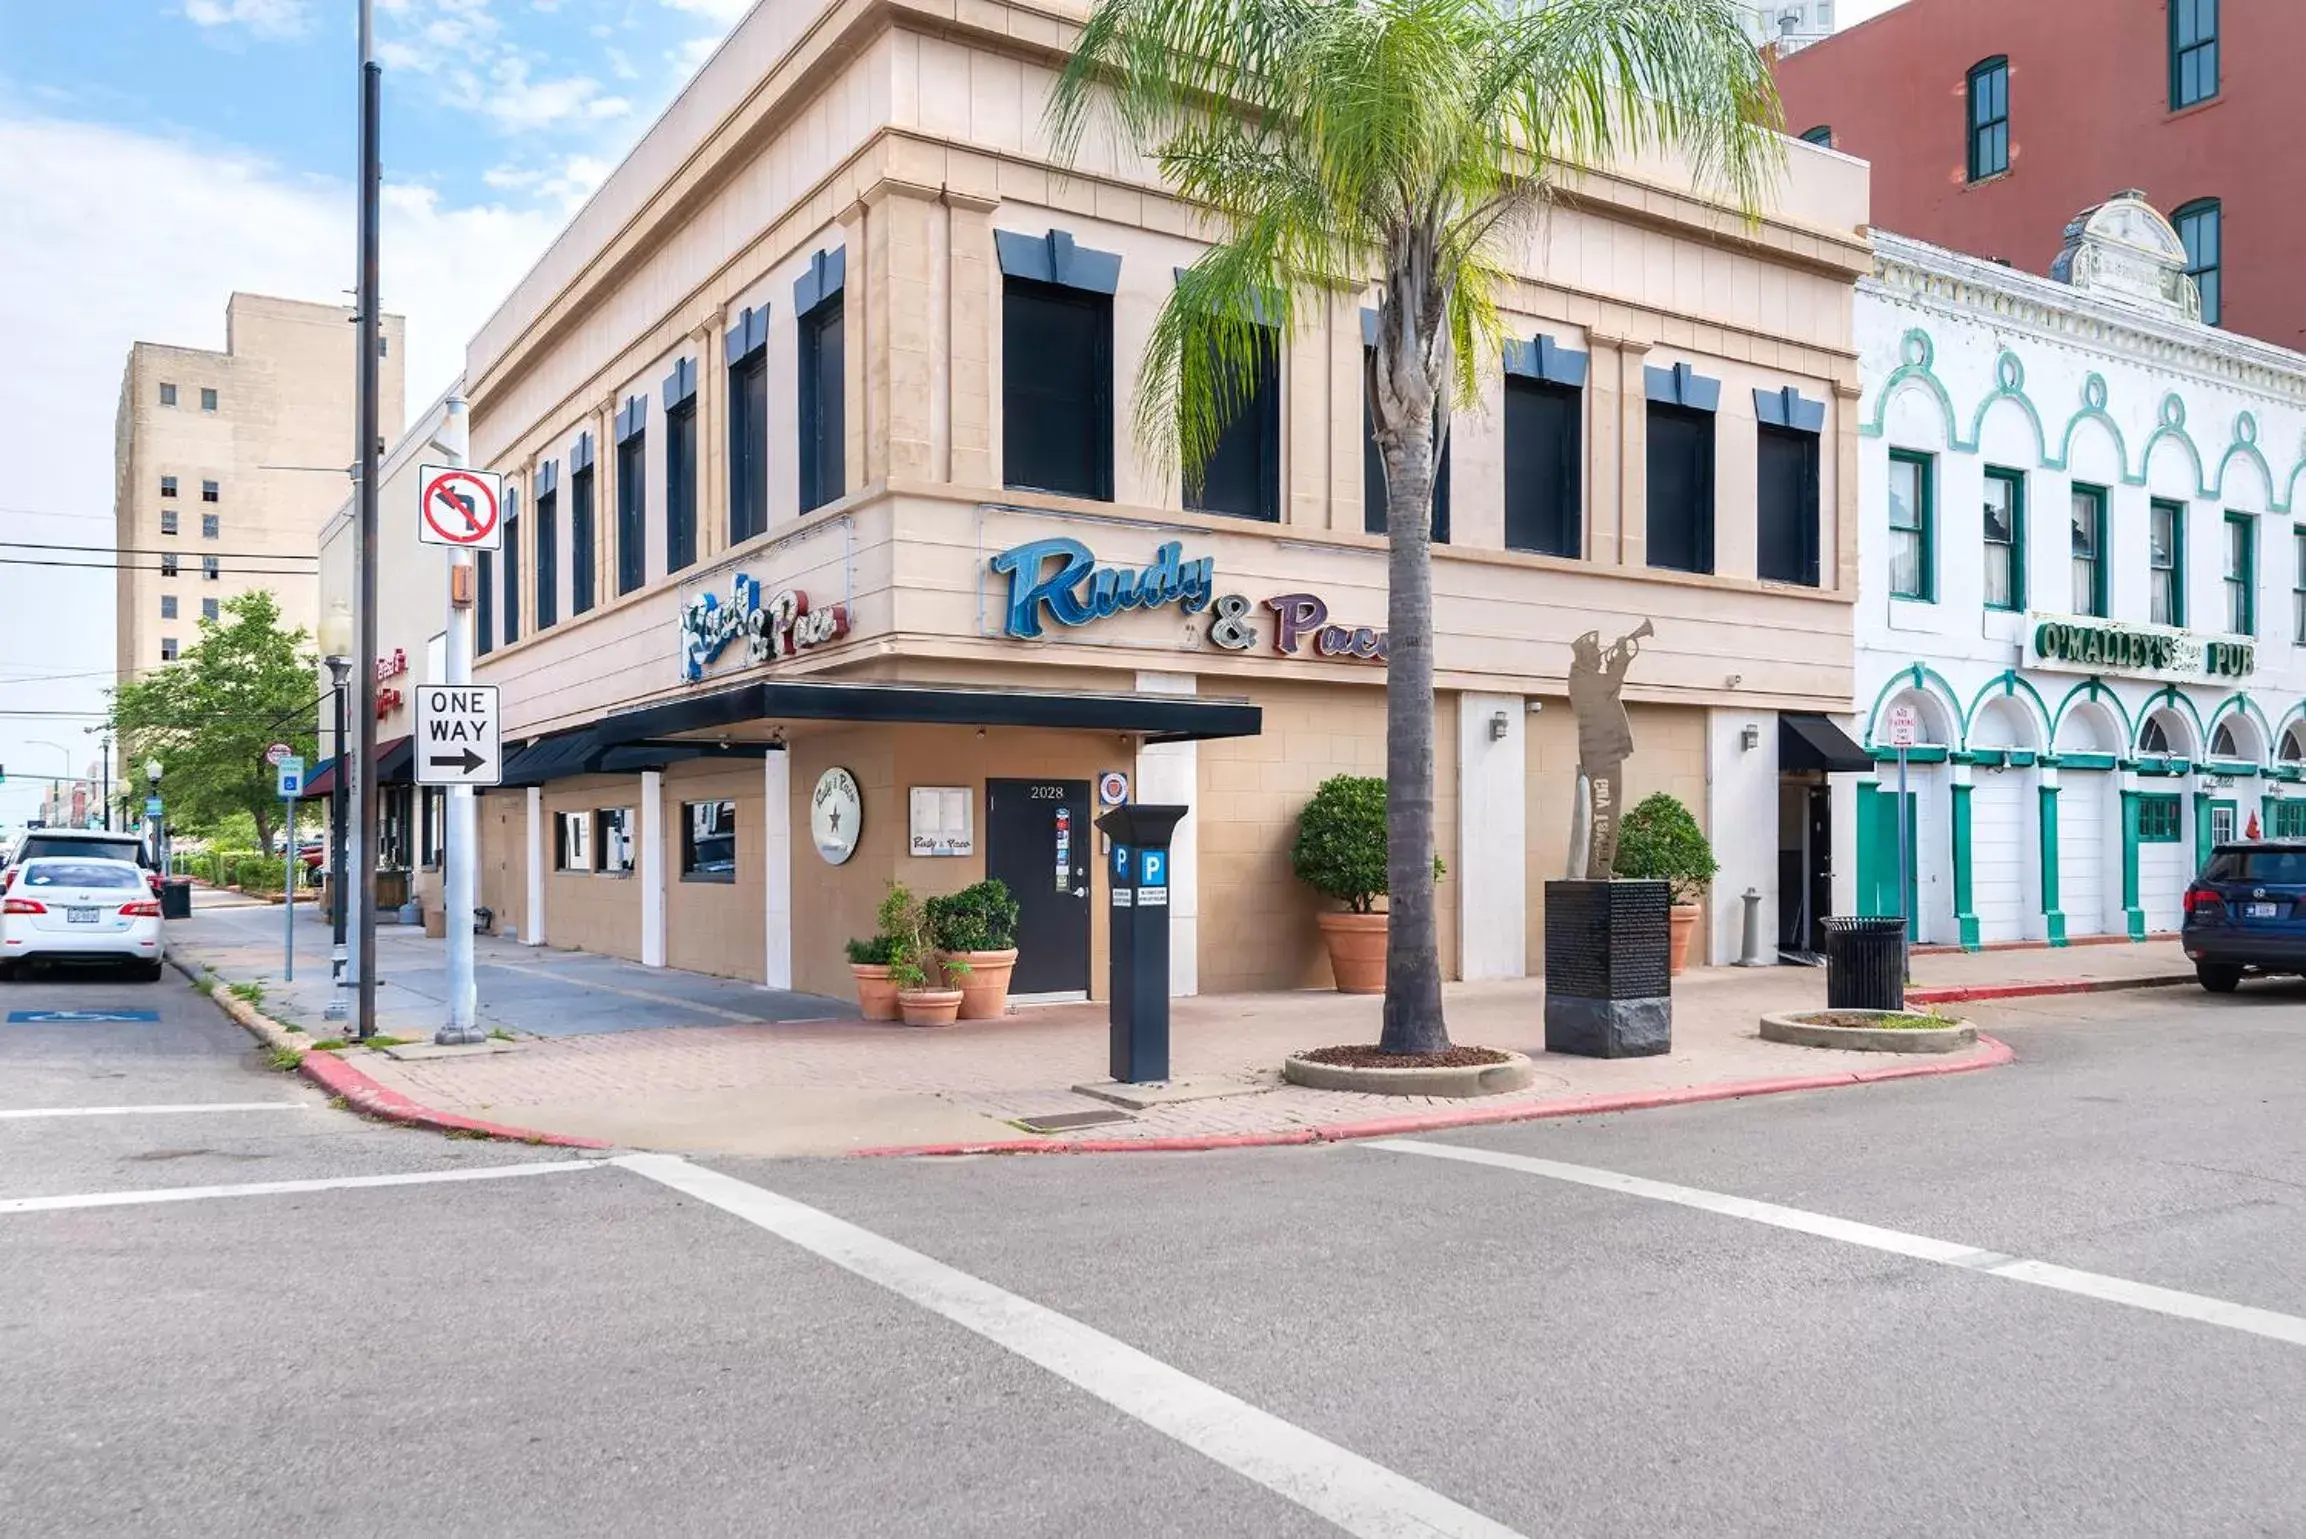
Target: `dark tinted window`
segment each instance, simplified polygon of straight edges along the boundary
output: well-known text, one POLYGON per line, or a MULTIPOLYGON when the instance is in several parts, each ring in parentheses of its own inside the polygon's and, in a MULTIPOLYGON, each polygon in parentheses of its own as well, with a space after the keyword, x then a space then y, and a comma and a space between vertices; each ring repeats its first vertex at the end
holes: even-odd
POLYGON ((1507 548, 1573 558, 1581 556, 1580 423, 1581 393, 1576 389, 1509 375, 1504 382, 1505 472, 1505 543, 1507 548))
POLYGON ((2306 850, 2272 849, 2245 851, 2223 851, 2214 856, 2204 873, 2207 880, 2274 885, 2306 885, 2306 850))
POLYGON ((734 882, 736 866, 736 813, 734 801, 723 800, 683 804, 681 879, 693 881, 734 882))
MULTIPOLYGON (((1374 424, 1367 398, 1367 382, 1374 358, 1374 349, 1364 348, 1364 491, 1365 533, 1387 534, 1389 526, 1389 505, 1383 457, 1374 436, 1374 424)), ((1432 513, 1431 542, 1441 545, 1450 541, 1452 442, 1446 443, 1434 475, 1431 497, 1432 513)))
POLYGON ((1761 579, 1815 586, 1819 584, 1819 542, 1818 435, 1764 425, 1758 427, 1757 573, 1761 579))
POLYGON ((2007 57, 1998 57, 1976 64, 1968 75, 1969 101, 1968 172, 1970 180, 1975 181, 2007 171, 2010 163, 2009 67, 2007 57))
POLYGON ((645 582, 645 435, 634 435, 617 447, 617 593, 631 593, 645 582))
POLYGON ((508 514, 503 523, 503 589, 502 598, 503 620, 503 641, 508 645, 518 640, 520 633, 520 587, 521 561, 520 520, 508 514))
POLYGON ((1106 295, 1008 277, 1004 284, 1003 331, 1003 468, 1006 485, 1100 500, 1113 496, 1112 298, 1106 295))
POLYGON ((666 542, 668 571, 680 571, 693 563, 696 557, 696 421, 694 398, 666 412, 666 542))
POLYGON ((1278 346, 1271 332, 1261 330, 1255 363, 1244 378, 1235 379, 1221 407, 1232 414, 1195 487, 1190 476, 1186 478, 1185 501, 1187 508, 1276 522, 1280 515, 1280 392, 1278 346))
POLYGON ((26 867, 22 880, 23 886, 135 889, 144 886, 143 878, 135 869, 107 862, 80 862, 44 859, 26 867))
POLYGON ((570 534, 571 548, 571 615, 587 613, 594 606, 596 594, 595 559, 595 473, 589 466, 571 476, 570 534))
POLYGON ((844 492, 845 421, 844 308, 838 292, 799 320, 799 443, 800 509, 804 513, 839 498, 844 492))
POLYGON ((1652 402, 1648 407, 1647 564, 1654 568, 1710 573, 1714 565, 1713 537, 1714 513, 1714 414, 1652 402))
POLYGON ((729 432, 729 539, 734 545, 763 532, 766 527, 766 430, 767 426, 766 353, 760 350, 730 370, 729 432))
POLYGON ((485 549, 476 553, 475 638, 477 654, 486 655, 495 645, 494 617, 495 554, 485 549))
POLYGON ((133 839, 89 839, 48 836, 35 833, 26 836, 14 857, 19 863, 44 857, 76 857, 87 859, 126 861, 138 865, 146 865, 141 842, 133 839))
POLYGON ((558 540, 557 493, 548 493, 535 499, 535 539, 534 604, 536 629, 541 631, 556 623, 558 594, 556 569, 558 540))

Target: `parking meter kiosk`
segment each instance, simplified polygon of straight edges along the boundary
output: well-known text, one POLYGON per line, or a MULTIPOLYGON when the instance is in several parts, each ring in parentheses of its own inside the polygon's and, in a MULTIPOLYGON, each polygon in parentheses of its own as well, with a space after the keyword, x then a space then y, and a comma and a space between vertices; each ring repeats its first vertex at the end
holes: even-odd
POLYGON ((1111 1079, 1125 1083, 1161 1082, 1169 1078, 1170 925, 1170 843, 1176 825, 1190 810, 1182 805, 1123 804, 1099 817, 1097 827, 1109 838, 1110 932, 1109 1062, 1111 1079))

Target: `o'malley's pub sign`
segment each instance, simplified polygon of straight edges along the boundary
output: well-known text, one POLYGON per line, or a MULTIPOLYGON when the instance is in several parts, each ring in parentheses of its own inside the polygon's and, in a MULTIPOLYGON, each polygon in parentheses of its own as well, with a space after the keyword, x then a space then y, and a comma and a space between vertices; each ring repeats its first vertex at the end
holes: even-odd
POLYGON ((2255 667, 2255 646, 2248 638, 2207 636, 2171 627, 2114 622, 2094 617, 2057 615, 2031 615, 2024 637, 2022 666, 2056 671, 2130 675, 2184 683, 2199 680, 2238 680, 2248 677, 2255 667))
POLYGON ((730 598, 726 603, 708 590, 682 604, 679 619, 681 638, 680 656, 683 678, 695 683, 730 644, 741 637, 745 642, 745 661, 751 665, 794 656, 803 650, 829 644, 847 635, 849 627, 846 606, 835 604, 813 610, 806 595, 796 590, 780 591, 764 604, 759 581, 740 572, 732 577, 730 598))
MULTIPOLYGON (((1132 609, 1148 610, 1173 606, 1188 617, 1209 614, 1207 640, 1221 649, 1245 653, 1259 644, 1265 619, 1244 595, 1215 593, 1214 559, 1208 556, 1186 561, 1180 541, 1165 542, 1141 570, 1099 563, 1090 548, 1076 540, 1056 536, 1015 546, 991 558, 990 569, 1008 580, 1003 630, 1014 639, 1031 640, 1045 636, 1045 622, 1072 629, 1132 609)), ((1295 592, 1268 597, 1260 607, 1271 615, 1271 645, 1276 654, 1346 661, 1385 661, 1388 640, 1383 630, 1331 623, 1327 604, 1315 593, 1295 592)))

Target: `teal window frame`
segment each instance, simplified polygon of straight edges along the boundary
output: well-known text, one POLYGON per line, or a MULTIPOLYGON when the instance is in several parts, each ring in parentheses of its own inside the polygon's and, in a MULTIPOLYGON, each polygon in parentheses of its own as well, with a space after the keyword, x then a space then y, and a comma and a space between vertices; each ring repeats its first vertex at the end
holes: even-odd
POLYGON ((2006 173, 2010 168, 2009 59, 2005 56, 1994 56, 1973 65, 1967 73, 1967 158, 1968 180, 1973 183, 2006 173))
POLYGON ((1804 131, 1799 137, 1804 142, 1828 148, 1833 147, 1833 131, 1830 124, 1818 124, 1804 131))
MULTIPOLYGON (((2027 607, 2028 598, 2025 565, 2026 525, 2026 479, 2023 472, 1999 467, 1987 467, 1985 474, 1989 488, 1997 484, 2004 486, 2009 495, 2010 538, 2007 544, 2010 602, 1998 603, 1989 598, 1985 602, 1986 609, 2007 612, 2023 612, 2027 607)), ((1981 531, 1990 560, 1992 548, 2003 543, 1981 531)))
POLYGON ((2140 844, 2181 842, 2183 821, 2181 797, 2175 794, 2157 793, 2142 793, 2138 800, 2138 840, 2140 844))
POLYGON ((2169 499, 2153 499, 2149 506, 2149 622, 2181 628, 2186 624, 2185 581, 2186 555, 2186 504, 2169 499), (2153 538, 2153 520, 2167 514, 2171 521, 2170 560, 2166 563, 2157 559, 2153 538), (2155 576, 2164 572, 2169 573, 2166 612, 2158 616, 2152 611, 2158 595, 2152 590, 2155 576))
POLYGON ((2223 554, 2223 581, 2227 597, 2226 617, 2229 634, 2252 636, 2256 634, 2255 592, 2256 540, 2256 518, 2252 515, 2228 511, 2224 521, 2229 538, 2223 554), (2239 570, 2236 570, 2235 551, 2232 536, 2236 530, 2241 534, 2239 570), (2240 624, 2235 623, 2238 608, 2240 624))
POLYGON ((2285 798, 2269 798, 2264 804, 2267 812, 2266 831, 2269 838, 2306 838, 2306 798, 2285 798))
POLYGON ((2294 644, 2306 647, 2306 528, 2293 528, 2294 560, 2293 598, 2294 602, 2294 644))
POLYGON ((2083 559, 2078 555, 2073 555, 2071 510, 2086 501, 2090 504, 2091 574, 2089 606, 2077 612, 2096 618, 2108 618, 2108 566, 2106 544, 2108 493, 2105 487, 2075 482, 2071 489, 2069 524, 2070 563, 2083 559))
POLYGON ((2168 0, 2169 74, 2169 105, 2172 112, 2215 99, 2220 93, 2220 29, 2219 0, 2168 0))
POLYGON ((1934 457, 1924 452, 1894 449, 1890 453, 1893 478, 1898 464, 1915 466, 1916 495, 1914 501, 1917 522, 1909 532, 1892 523, 1891 533, 1913 532, 1918 542, 1918 581, 1915 591, 1900 590, 1892 577, 1891 594, 1893 598, 1926 603, 1935 602, 1934 565, 1934 457))
POLYGON ((2203 197, 2183 205, 2171 214, 2171 222, 2186 251, 2186 274, 2195 279, 2201 300, 2202 321, 2209 326, 2221 324, 2223 304, 2222 275, 2223 219, 2221 200, 2203 197))

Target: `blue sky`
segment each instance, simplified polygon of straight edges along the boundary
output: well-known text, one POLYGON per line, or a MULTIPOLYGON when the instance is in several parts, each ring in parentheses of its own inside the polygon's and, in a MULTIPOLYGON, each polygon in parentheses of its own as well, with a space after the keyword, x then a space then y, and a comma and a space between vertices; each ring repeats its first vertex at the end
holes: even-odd
MULTIPOLYGON (((0 0, 0 273, 0 351, 0 540, 109 547, 113 424, 122 362, 137 339, 220 349, 226 300, 234 289, 342 303, 353 279, 355 0, 0 0)), ((377 0, 377 39, 385 75, 384 303, 409 320, 408 414, 417 414, 459 371, 467 338, 740 17, 751 0, 377 0)), ((112 574, 0 563, 0 829, 16 825, 36 806, 40 775, 91 760, 113 653, 112 574)))

